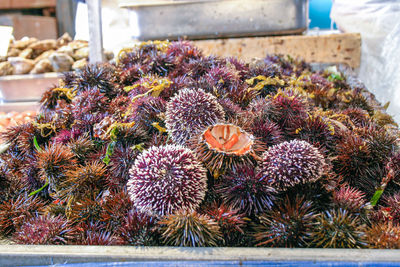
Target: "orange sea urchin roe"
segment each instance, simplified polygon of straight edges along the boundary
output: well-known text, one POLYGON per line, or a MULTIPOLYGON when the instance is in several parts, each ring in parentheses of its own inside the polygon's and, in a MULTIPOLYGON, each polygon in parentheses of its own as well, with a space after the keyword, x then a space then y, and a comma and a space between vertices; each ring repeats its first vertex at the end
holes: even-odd
POLYGON ((244 132, 238 127, 234 125, 230 124, 218 124, 210 127, 203 133, 203 137, 206 142, 210 148, 222 152, 229 153, 239 155, 243 155, 247 153, 251 148, 253 141, 252 136, 244 132))

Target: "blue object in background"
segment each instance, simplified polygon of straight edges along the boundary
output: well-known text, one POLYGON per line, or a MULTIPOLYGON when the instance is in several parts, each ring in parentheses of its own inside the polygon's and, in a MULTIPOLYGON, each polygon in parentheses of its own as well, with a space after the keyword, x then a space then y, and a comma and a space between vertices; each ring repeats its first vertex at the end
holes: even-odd
POLYGON ((331 24, 330 13, 332 6, 332 0, 309 0, 309 17, 311 21, 309 27, 311 29, 317 27, 321 29, 329 29, 331 28, 331 24))

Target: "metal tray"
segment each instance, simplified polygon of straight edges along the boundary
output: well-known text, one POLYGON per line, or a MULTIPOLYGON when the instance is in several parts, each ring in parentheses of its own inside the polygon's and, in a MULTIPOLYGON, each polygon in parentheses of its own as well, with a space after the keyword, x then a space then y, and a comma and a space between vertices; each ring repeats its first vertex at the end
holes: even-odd
POLYGON ((308 23, 308 0, 203 0, 181 1, 159 1, 149 0, 145 1, 129 0, 119 0, 120 6, 131 10, 136 13, 140 31, 139 40, 167 39, 174 40, 181 38, 198 39, 228 37, 275 35, 301 33, 307 29, 308 23))
POLYGON ((0 247, 0 266, 32 266, 36 265, 47 266, 61 266, 65 264, 72 264, 67 266, 140 266, 150 267, 163 266, 283 266, 361 266, 399 266, 400 258, 399 250, 379 249, 348 249, 276 248, 236 248, 222 247, 218 248, 204 247, 193 248, 185 247, 164 247, 100 246, 71 246, 5 245, 0 247))
POLYGON ((17 75, 13 75, 0 77, 0 101, 8 102, 19 101, 23 102, 30 101, 36 101, 40 99, 44 91, 45 91, 52 86, 58 84, 58 81, 62 74, 60 73, 46 73, 44 74, 37 74, 17 75))

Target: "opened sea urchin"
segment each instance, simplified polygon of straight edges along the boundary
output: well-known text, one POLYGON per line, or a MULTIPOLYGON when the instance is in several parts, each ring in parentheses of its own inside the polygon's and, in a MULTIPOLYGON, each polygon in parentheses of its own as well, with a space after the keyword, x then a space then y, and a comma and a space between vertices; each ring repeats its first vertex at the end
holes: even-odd
POLYGON ((264 153, 262 167, 261 171, 268 184, 273 187, 282 190, 284 190, 295 185, 314 181, 318 180, 322 175, 326 166, 325 160, 324 158, 317 148, 305 141, 295 140, 288 142, 284 142, 269 148, 267 152, 264 153))
POLYGON ((206 177, 206 170, 197 160, 192 151, 179 145, 167 145, 158 147, 153 146, 139 155, 130 171, 130 179, 128 182, 128 191, 135 207, 139 210, 148 214, 163 215, 169 214, 179 210, 188 210, 197 208, 200 203, 203 199, 207 188, 206 177))
POLYGON ((255 162, 258 157, 257 153, 263 148, 254 137, 236 125, 224 123, 210 125, 202 134, 201 134, 194 138, 191 147, 196 153, 198 157, 214 175, 222 173, 227 170, 234 169, 243 164, 255 165, 255 162))

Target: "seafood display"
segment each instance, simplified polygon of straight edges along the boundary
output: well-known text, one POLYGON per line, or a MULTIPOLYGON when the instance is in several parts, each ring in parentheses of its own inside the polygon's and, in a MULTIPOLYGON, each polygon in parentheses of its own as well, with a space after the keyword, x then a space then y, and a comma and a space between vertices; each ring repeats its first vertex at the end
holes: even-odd
POLYGON ((132 245, 137 246, 189 246, 353 248, 400 248, 400 159, 398 126, 368 91, 344 71, 335 67, 316 71, 307 63, 287 56, 273 55, 247 63, 237 59, 206 56, 190 42, 150 41, 121 51, 113 64, 88 65, 78 71, 65 73, 60 83, 43 93, 40 111, 33 120, 13 125, 2 132, 1 138, 7 147, 0 155, 0 235, 18 244, 132 245))
MULTIPOLYGON (((64 72, 72 70, 82 69, 88 64, 89 50, 88 42, 83 40, 72 40, 68 33, 66 33, 58 39, 39 40, 35 38, 24 38, 20 40, 13 40, 10 44, 7 55, 4 57, 0 57, 0 76, 10 75, 33 74, 38 74, 52 72, 64 72)), ((113 52, 105 52, 108 61, 113 58, 113 52)))

